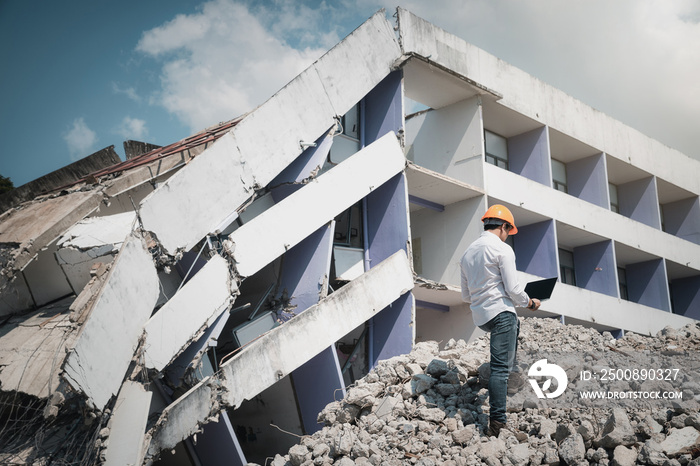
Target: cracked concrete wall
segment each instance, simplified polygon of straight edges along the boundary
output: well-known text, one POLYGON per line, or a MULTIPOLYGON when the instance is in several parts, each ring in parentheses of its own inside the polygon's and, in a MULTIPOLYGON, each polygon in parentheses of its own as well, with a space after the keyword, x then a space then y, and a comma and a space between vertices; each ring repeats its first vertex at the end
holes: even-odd
POLYGON ((200 425, 206 423, 225 407, 237 407, 245 400, 251 398, 284 377, 338 340, 349 331, 366 321, 407 292, 413 288, 413 274, 406 254, 402 249, 364 274, 283 325, 274 329, 253 342, 242 351, 220 366, 220 372, 204 380, 164 410, 159 421, 151 433, 151 442, 146 459, 151 462, 162 450, 172 448, 179 442, 196 432, 200 425))
POLYGON ((392 28, 383 11, 376 14, 283 88, 265 103, 246 116, 227 134, 174 175, 141 203, 140 211, 145 229, 154 232, 167 253, 173 254, 180 249, 188 250, 246 201, 257 188, 266 185, 303 152, 299 141, 313 142, 336 123, 336 116, 343 115, 386 76, 401 53, 392 28))
POLYGON ((237 291, 237 284, 230 274, 228 261, 217 254, 161 308, 145 324, 146 337, 145 360, 146 366, 161 371, 217 320, 219 316, 229 308, 237 291))
POLYGON ((143 327, 150 315, 158 298, 159 288, 155 265, 143 239, 135 234, 131 234, 123 245, 79 335, 76 343, 65 361, 63 376, 73 388, 84 393, 97 409, 102 410, 112 396, 118 392, 143 332, 143 327))
POLYGON ((364 197, 405 168, 405 156, 394 133, 388 133, 381 138, 287 197, 232 233, 228 239, 229 250, 235 258, 237 272, 244 277, 250 276, 311 234, 323 225, 364 197), (264 248, 257 247, 261 244, 266 244, 264 248), (285 228, 278 227, 285 224, 285 228))

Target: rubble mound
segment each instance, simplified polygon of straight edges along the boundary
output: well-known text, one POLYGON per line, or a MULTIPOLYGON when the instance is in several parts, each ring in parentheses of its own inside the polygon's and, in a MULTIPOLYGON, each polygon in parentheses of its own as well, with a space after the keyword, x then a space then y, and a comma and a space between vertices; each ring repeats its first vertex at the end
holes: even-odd
POLYGON ((573 325, 564 325, 555 319, 521 318, 518 357, 519 376, 509 381, 508 415, 507 426, 497 438, 486 436, 488 421, 488 382, 489 336, 483 336, 470 343, 450 340, 441 351, 437 342, 417 343, 411 353, 380 362, 369 374, 349 388, 344 399, 330 403, 317 417, 324 427, 312 435, 306 436, 285 455, 278 455, 271 461, 274 466, 329 465, 479 465, 572 465, 576 464, 673 466, 700 465, 700 362, 700 324, 690 324, 680 329, 665 328, 654 337, 630 334, 616 340, 610 333, 573 325), (556 398, 538 398, 532 386, 534 378, 523 369, 547 355, 567 372, 566 394, 556 398), (628 393, 629 399, 583 399, 578 392, 592 384, 607 392, 628 393), (673 399, 649 399, 631 395, 665 389, 679 396, 673 399), (673 377, 667 377, 667 370, 678 369, 673 377))

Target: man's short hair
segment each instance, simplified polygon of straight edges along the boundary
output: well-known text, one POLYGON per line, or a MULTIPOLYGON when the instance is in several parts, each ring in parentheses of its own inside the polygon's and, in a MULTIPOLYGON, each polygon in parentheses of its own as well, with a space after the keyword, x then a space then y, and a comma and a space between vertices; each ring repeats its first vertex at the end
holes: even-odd
POLYGON ((500 219, 494 218, 487 218, 485 219, 484 220, 484 230, 491 230, 500 228, 500 226, 508 222, 505 221, 500 219))

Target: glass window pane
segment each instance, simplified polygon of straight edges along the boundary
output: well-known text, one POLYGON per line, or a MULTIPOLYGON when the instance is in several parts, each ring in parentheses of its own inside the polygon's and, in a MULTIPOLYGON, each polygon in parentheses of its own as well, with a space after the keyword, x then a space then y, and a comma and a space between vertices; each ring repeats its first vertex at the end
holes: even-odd
POLYGON ((609 187, 610 201, 612 205, 619 205, 618 200, 618 195, 617 186, 611 183, 609 183, 609 187))
POLYGON ((552 159, 552 170, 553 180, 563 184, 567 184, 566 169, 566 165, 558 160, 552 159))
POLYGON ((489 131, 485 129, 485 142, 486 152, 504 160, 508 160, 507 142, 505 138, 489 131))

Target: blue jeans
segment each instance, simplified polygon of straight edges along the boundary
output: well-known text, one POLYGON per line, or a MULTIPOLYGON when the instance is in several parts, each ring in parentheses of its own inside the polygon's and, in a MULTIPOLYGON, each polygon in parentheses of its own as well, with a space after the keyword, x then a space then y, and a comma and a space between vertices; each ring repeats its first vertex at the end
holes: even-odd
POLYGON ((520 323, 516 315, 511 312, 502 312, 479 328, 490 333, 490 377, 488 386, 490 403, 490 419, 506 423, 506 405, 508 378, 515 364, 520 323))

